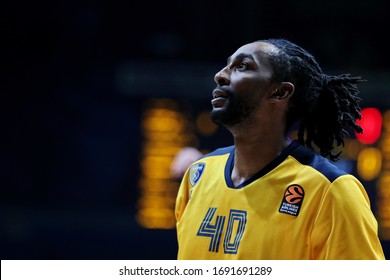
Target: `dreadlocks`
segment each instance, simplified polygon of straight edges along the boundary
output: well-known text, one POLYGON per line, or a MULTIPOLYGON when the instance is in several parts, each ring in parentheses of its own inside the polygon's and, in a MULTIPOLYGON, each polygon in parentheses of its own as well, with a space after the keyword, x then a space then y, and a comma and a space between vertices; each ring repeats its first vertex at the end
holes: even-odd
POLYGON ((361 100, 357 86, 357 84, 364 81, 359 77, 353 77, 349 74, 344 74, 337 76, 329 76, 323 73, 319 65, 313 56, 304 49, 285 39, 269 39, 260 41, 269 43, 277 47, 279 51, 275 53, 270 53, 270 58, 273 68, 275 81, 289 81, 295 85, 295 91, 290 103, 290 107, 287 116, 287 128, 289 129, 295 123, 299 122, 298 137, 298 141, 312 149, 312 142, 319 148, 321 155, 329 158, 333 161, 337 161, 341 152, 333 154, 334 144, 338 146, 344 145, 343 138, 348 135, 346 128, 349 127, 358 133, 362 133, 362 129, 355 121, 361 118, 359 105, 361 100))

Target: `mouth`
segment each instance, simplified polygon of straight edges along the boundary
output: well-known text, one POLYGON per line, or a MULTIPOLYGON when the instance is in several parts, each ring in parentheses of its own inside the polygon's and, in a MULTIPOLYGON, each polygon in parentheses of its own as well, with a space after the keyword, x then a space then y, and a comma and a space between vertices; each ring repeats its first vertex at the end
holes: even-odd
POLYGON ((213 99, 222 98, 228 98, 228 94, 224 91, 220 89, 217 88, 213 90, 212 95, 213 99))
POLYGON ((212 98, 211 103, 214 109, 215 108, 219 108, 224 107, 227 100, 229 96, 229 94, 222 90, 218 88, 217 88, 213 90, 212 94, 212 98))

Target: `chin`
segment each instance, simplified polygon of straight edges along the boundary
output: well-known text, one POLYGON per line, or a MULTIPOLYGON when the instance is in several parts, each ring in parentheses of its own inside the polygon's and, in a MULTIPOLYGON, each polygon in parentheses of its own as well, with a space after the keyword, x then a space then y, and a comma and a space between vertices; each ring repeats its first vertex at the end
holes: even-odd
POLYGON ((240 123, 241 119, 237 119, 236 115, 229 114, 229 112, 225 110, 222 109, 224 108, 220 108, 218 109, 213 109, 211 112, 211 119, 217 124, 227 128, 231 127, 239 123, 240 123))

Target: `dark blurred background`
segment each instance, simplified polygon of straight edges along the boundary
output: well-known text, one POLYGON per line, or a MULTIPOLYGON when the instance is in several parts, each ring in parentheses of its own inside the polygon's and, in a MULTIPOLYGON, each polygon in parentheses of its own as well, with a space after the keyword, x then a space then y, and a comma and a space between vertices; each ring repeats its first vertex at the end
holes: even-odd
MULTIPOLYGON (((199 148, 207 150, 231 144, 230 136, 219 128, 210 134, 198 132, 195 123, 198 116, 209 109, 209 98, 214 85, 213 76, 225 63, 227 57, 243 44, 259 39, 274 37, 285 37, 299 44, 314 55, 328 74, 350 73, 363 76, 369 81, 360 88, 366 106, 373 106, 385 112, 390 106, 390 62, 387 43, 388 27, 388 5, 386 0, 370 1, 345 0, 313 1, 304 0, 288 1, 235 0, 159 1, 11 1, 1 4, 0 15, 1 90, 0 203, 0 259, 175 259, 177 247, 175 229, 148 226, 137 219, 142 192, 139 181, 143 179, 144 128, 145 112, 161 101, 171 104, 164 107, 183 114, 194 127, 192 131, 193 139, 181 144, 193 144, 199 148)), ((375 179, 366 183, 374 208, 376 195, 375 179)), ((382 240, 387 257, 390 257, 388 240, 382 240)))

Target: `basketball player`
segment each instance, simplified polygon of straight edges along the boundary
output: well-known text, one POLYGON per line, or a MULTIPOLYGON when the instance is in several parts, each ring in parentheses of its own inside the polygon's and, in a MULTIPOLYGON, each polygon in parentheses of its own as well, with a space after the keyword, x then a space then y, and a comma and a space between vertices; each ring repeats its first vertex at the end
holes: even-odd
POLYGON ((338 169, 332 162, 338 159, 339 153, 334 153, 334 146, 342 146, 347 127, 361 133, 361 127, 354 121, 360 117, 360 111, 357 85, 363 79, 346 74, 331 76, 324 74, 313 56, 297 45, 285 39, 270 39, 250 43, 241 47, 228 58, 227 65, 215 75, 216 87, 212 94, 212 119, 230 131, 234 140, 233 146, 218 149, 200 158, 189 167, 184 175, 176 201, 176 209, 178 244, 178 259, 303 259, 385 259, 377 231, 377 222, 370 208, 369 199, 363 186, 355 177, 338 169), (287 134, 293 126, 299 129, 295 140, 287 139, 287 134))

